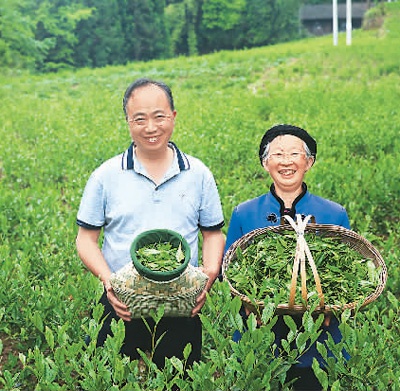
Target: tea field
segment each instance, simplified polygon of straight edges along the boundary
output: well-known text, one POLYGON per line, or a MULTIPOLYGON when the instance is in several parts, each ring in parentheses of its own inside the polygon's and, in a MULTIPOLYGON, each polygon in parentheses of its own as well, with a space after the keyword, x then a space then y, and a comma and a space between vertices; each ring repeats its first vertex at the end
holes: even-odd
POLYGON ((141 366, 118 355, 124 324, 115 323, 115 334, 102 349, 85 343, 85 336, 95 337, 99 327, 99 309, 94 304, 101 294, 102 286, 82 265, 75 250, 76 215, 83 188, 92 170, 105 160, 126 149, 130 141, 122 109, 122 96, 127 85, 136 78, 144 76, 163 80, 172 87, 178 114, 173 139, 182 150, 203 160, 214 173, 222 199, 226 228, 233 208, 238 203, 266 192, 271 181, 258 162, 258 144, 265 130, 276 123, 291 123, 307 129, 318 141, 318 156, 315 164, 305 178, 311 192, 343 204, 348 212, 353 230, 370 240, 381 253, 388 267, 388 278, 384 292, 376 301, 354 314, 345 311, 341 316, 344 341, 339 344, 328 342, 337 359, 326 357, 327 371, 315 370, 326 390, 400 390, 400 267, 400 140, 400 2, 387 4, 384 24, 378 29, 354 31, 352 46, 346 46, 344 34, 339 36, 339 46, 332 46, 332 37, 313 38, 249 50, 220 52, 200 57, 190 57, 44 75, 31 75, 16 71, 3 71, 0 77, 0 355, 0 390, 170 390, 175 383, 183 390, 277 390, 280 383, 287 391, 291 385, 285 383, 286 370, 306 348, 306 341, 316 338, 322 318, 315 319, 306 311, 301 330, 287 320, 292 330, 282 353, 276 358, 272 352, 273 337, 270 330, 275 320, 272 306, 263 312, 263 325, 257 329, 254 316, 247 322, 248 331, 238 345, 231 341, 232 332, 244 328, 238 312, 240 301, 231 298, 227 283, 216 283, 203 311, 204 338, 203 359, 184 377, 184 361, 169 359, 164 371, 157 370, 144 354, 141 366), (351 354, 349 362, 343 358, 342 348, 351 354))

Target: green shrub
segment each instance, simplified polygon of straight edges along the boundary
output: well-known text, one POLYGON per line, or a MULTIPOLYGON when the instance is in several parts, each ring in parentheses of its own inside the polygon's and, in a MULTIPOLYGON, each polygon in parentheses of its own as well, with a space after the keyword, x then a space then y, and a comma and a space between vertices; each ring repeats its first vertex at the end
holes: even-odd
POLYGON ((319 321, 306 314, 299 330, 287 319, 291 332, 284 349, 278 357, 273 357, 273 311, 268 306, 263 315, 264 325, 258 328, 252 316, 245 326, 238 314, 239 302, 231 297, 225 283, 215 284, 202 315, 204 330, 203 359, 184 375, 186 362, 174 359, 168 360, 164 371, 157 370, 144 352, 141 362, 129 362, 118 353, 123 333, 123 323, 114 323, 115 334, 102 349, 85 343, 85 335, 94 340, 99 327, 99 309, 92 318, 88 312, 100 295, 102 289, 96 278, 85 270, 75 251, 75 218, 83 188, 91 171, 104 160, 124 150, 130 141, 121 106, 123 91, 131 80, 144 75, 164 80, 172 86, 178 111, 177 124, 173 139, 184 151, 202 159, 214 173, 220 192, 227 225, 234 205, 269 190, 270 180, 258 162, 258 145, 264 130, 276 123, 292 123, 308 129, 317 139, 319 152, 315 166, 307 175, 306 180, 311 192, 341 203, 347 208, 353 229, 370 240, 381 252, 388 266, 388 281, 383 294, 363 311, 342 315, 343 344, 329 344, 337 359, 327 359, 327 372, 315 371, 326 389, 367 390, 400 389, 399 310, 400 287, 399 254, 400 177, 398 173, 400 117, 398 87, 400 83, 398 44, 400 8, 398 2, 386 4, 384 34, 377 35, 367 31, 355 31, 351 47, 343 45, 344 35, 339 36, 339 46, 333 47, 329 36, 249 50, 217 53, 207 56, 129 64, 125 66, 38 76, 19 74, 1 75, 0 224, 0 388, 7 390, 108 390, 171 389, 175 383, 183 390, 251 390, 287 388, 286 371, 303 351, 305 342, 316 339, 319 321), (231 340, 234 331, 248 329, 239 344, 231 340), (344 346, 352 359, 346 363, 340 353, 344 346))

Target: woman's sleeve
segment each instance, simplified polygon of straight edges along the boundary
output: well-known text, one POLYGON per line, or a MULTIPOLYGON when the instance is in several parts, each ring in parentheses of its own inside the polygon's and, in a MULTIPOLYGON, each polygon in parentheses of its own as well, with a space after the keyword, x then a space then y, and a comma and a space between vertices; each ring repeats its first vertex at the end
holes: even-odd
POLYGON ((225 248, 225 253, 233 243, 241 237, 243 236, 242 230, 240 222, 240 218, 238 212, 237 207, 235 207, 232 213, 228 229, 225 248))

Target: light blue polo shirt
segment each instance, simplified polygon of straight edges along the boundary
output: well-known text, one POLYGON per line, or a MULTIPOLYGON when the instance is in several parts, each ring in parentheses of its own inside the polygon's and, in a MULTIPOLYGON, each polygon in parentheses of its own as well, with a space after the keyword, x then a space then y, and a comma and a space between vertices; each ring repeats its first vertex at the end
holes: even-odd
POLYGON ((163 228, 173 230, 183 235, 191 247, 191 265, 198 266, 198 239, 199 229, 211 230, 220 229, 224 224, 222 208, 215 180, 210 170, 198 159, 181 152, 172 141, 168 145, 174 150, 174 159, 170 168, 166 173, 161 183, 157 185, 148 177, 144 168, 136 158, 133 143, 125 152, 106 161, 92 173, 85 187, 77 217, 77 224, 88 229, 104 229, 102 252, 112 272, 117 271, 131 261, 130 247, 134 238, 145 230, 163 228))

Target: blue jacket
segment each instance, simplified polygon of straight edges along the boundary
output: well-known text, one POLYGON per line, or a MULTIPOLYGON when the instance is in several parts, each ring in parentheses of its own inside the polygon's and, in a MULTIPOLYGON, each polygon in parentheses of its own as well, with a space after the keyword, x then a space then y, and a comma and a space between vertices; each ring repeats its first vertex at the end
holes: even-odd
MULTIPOLYGON (((225 251, 238 239, 244 235, 255 229, 260 228, 279 225, 281 218, 284 214, 288 214, 294 217, 297 213, 306 216, 311 215, 314 217, 317 224, 332 224, 341 226, 345 228, 350 229, 349 219, 345 208, 339 204, 312 194, 307 191, 307 186, 303 182, 303 192, 294 202, 290 210, 285 209, 283 202, 276 194, 273 185, 268 193, 240 204, 234 208, 229 225, 227 236, 225 251)), ((331 334, 335 342, 339 342, 342 337, 338 327, 339 323, 336 317, 333 316, 328 327, 322 326, 322 332, 317 341, 322 342, 327 339, 327 331, 331 334)), ((298 367, 311 367, 314 356, 321 364, 322 358, 317 351, 315 343, 300 359, 298 367)), ((278 316, 278 321, 273 329, 278 347, 280 346, 280 340, 286 337, 288 330, 282 316, 278 316)), ((299 327, 301 324, 301 317, 293 316, 299 327)), ((237 341, 240 339, 240 334, 236 332, 233 339, 237 341)), ((343 353, 348 357, 347 353, 343 353)))
MULTIPOLYGON (((255 229, 260 228, 279 225, 281 216, 285 213, 283 203, 275 194, 273 186, 271 186, 271 191, 266 194, 242 203, 235 207, 230 220, 226 243, 225 252, 238 239, 244 235, 255 229)), ((297 214, 314 216, 316 224, 334 224, 350 229, 350 225, 347 213, 344 207, 337 203, 312 194, 307 191, 307 186, 303 184, 304 193, 295 200, 290 213, 293 217, 297 214)))

